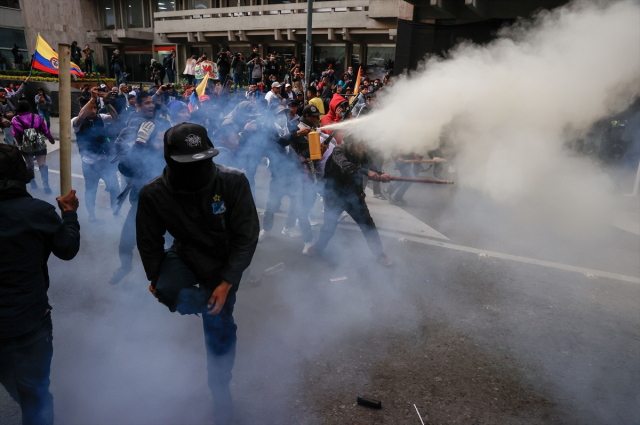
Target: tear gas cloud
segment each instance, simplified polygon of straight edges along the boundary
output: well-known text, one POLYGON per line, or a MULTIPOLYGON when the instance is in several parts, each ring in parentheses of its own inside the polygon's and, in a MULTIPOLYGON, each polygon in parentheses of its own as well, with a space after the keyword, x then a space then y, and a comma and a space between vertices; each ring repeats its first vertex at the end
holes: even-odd
POLYGON ((392 147, 421 152, 437 147, 445 135, 456 153, 457 184, 479 190, 501 203, 516 205, 528 214, 542 214, 573 219, 576 214, 593 213, 590 218, 598 218, 611 203, 612 181, 592 164, 569 156, 562 149, 567 133, 582 134, 596 121, 627 107, 631 97, 638 92, 640 73, 640 29, 637 18, 640 14, 640 4, 631 1, 607 2, 578 1, 553 11, 540 13, 532 22, 522 22, 502 30, 496 40, 485 46, 462 43, 446 59, 432 58, 423 63, 421 70, 409 76, 402 76, 382 98, 375 113, 344 126, 345 130, 387 150, 392 147))

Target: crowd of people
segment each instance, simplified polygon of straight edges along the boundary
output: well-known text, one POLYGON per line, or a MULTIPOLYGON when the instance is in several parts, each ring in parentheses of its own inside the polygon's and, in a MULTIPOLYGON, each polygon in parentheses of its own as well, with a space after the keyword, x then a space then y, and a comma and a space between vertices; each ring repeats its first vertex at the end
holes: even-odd
MULTIPOLYGON (((382 154, 358 139, 326 126, 368 114, 376 105, 376 96, 392 82, 365 77, 358 83, 351 67, 338 78, 332 68, 307 80, 295 60, 291 69, 282 70, 271 56, 266 62, 255 52, 247 60, 253 64, 248 90, 240 92, 243 82, 238 72, 246 65, 241 55, 221 54, 218 62, 227 60, 229 67, 218 66, 220 80, 213 80, 199 96, 194 90, 194 84, 184 84, 181 91, 171 83, 155 83, 150 89, 129 87, 123 79, 115 88, 85 85, 79 99, 81 110, 71 122, 81 160, 85 187, 82 196, 91 223, 97 220, 95 208, 98 183, 102 179, 109 194, 112 214, 117 216, 127 198, 131 206, 122 226, 118 251, 120 265, 108 282, 117 286, 133 269, 134 250, 137 245, 152 294, 172 312, 202 314, 208 358, 208 380, 214 403, 216 424, 229 424, 234 409, 229 388, 237 335, 232 313, 240 280, 253 278, 247 271, 258 243, 268 243, 274 227, 274 217, 285 197, 289 197, 289 208, 282 234, 304 240, 303 255, 314 256, 328 248, 342 214, 348 214, 359 225, 375 261, 385 267, 391 266, 364 198, 367 182, 373 182, 376 196, 384 196, 379 184, 389 182, 390 176, 382 170, 382 154), (264 216, 261 224, 255 207, 256 175, 260 163, 267 163, 271 177, 264 216), (309 217, 315 204, 323 203, 324 223, 315 242, 309 217), (118 171, 127 185, 120 187, 118 171)), ((0 381, 22 408, 24 423, 53 424, 53 406, 49 386, 49 368, 52 354, 50 309, 46 294, 49 283, 46 261, 51 253, 64 260, 70 260, 79 252, 80 228, 77 215, 79 201, 74 192, 57 199, 62 212, 62 221, 48 203, 32 198, 26 187, 37 189, 33 171, 37 162, 45 191, 50 194, 45 142, 55 143, 48 126, 50 97, 40 90, 34 99, 39 113, 31 113, 29 102, 20 99, 30 81, 28 77, 12 96, 0 88, 0 107, 13 137, 0 146, 0 267, 0 381), (22 260, 28 252, 29 264, 22 260)))

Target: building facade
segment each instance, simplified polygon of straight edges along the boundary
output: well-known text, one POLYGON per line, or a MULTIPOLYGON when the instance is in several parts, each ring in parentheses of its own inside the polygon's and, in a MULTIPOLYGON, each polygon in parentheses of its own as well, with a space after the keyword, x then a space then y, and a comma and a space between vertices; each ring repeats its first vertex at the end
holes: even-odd
MULTIPOLYGON (((178 54, 178 72, 182 72, 187 57, 206 53, 212 59, 222 50, 238 51, 248 55, 255 45, 263 57, 275 52, 284 57, 294 57, 305 62, 304 44, 306 37, 306 2, 291 2, 279 0, 97 0, 99 27, 88 33, 91 38, 103 46, 103 60, 107 60, 117 47, 123 52, 132 81, 148 81, 150 77, 149 65, 152 58, 162 60, 174 47, 178 54)), ((313 37, 313 64, 318 70, 326 58, 336 58, 338 72, 349 66, 368 65, 382 67, 385 61, 394 60, 398 18, 403 9, 414 7, 400 0, 342 0, 314 2, 313 37)))

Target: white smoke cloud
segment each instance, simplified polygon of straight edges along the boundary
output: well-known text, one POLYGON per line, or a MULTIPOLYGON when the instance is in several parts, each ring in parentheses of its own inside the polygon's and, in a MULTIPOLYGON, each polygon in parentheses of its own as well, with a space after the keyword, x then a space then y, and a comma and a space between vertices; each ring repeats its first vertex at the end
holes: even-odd
POLYGON ((459 172, 457 184, 480 190, 500 202, 526 207, 527 212, 559 214, 569 218, 578 214, 604 212, 603 205, 609 205, 612 185, 608 177, 588 162, 570 157, 561 151, 568 127, 576 133, 584 132, 595 121, 626 107, 630 97, 639 90, 640 62, 640 4, 634 1, 600 3, 581 1, 537 16, 533 22, 521 23, 503 31, 498 39, 484 47, 466 43, 453 50, 447 59, 429 59, 422 70, 409 77, 401 77, 380 102, 380 109, 366 118, 354 121, 344 128, 364 137, 378 147, 400 146, 419 151, 437 147, 443 130, 447 130, 459 153, 456 162, 459 172))

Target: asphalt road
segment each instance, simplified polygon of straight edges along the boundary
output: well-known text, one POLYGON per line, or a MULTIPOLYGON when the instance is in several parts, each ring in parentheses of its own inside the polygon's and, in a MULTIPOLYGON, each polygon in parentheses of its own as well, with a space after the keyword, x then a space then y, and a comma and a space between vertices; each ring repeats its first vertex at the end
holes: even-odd
MULTIPOLYGON (((277 233, 259 245, 250 272, 262 278, 256 286, 241 284, 235 312, 238 329, 238 344, 233 386, 239 424, 340 423, 420 424, 414 404, 426 424, 496 424, 509 423, 640 424, 640 236, 605 223, 584 233, 567 235, 553 227, 521 218, 515 209, 498 205, 472 191, 451 187, 413 185, 406 197, 410 204, 402 208, 368 197, 369 205, 381 230, 385 250, 396 266, 387 270, 376 265, 357 227, 347 222, 340 227, 326 256, 312 259, 301 255, 303 242, 277 233), (356 396, 374 397, 384 403, 381 411, 355 406, 356 396), (265 269, 284 262, 284 271, 266 276, 265 269)), ((200 318, 172 314, 150 296, 139 259, 132 273, 115 288, 106 282, 118 264, 117 245, 123 217, 113 217, 107 207, 107 193, 99 189, 98 223, 90 224, 81 200, 80 216, 82 239, 81 253, 71 263, 52 258, 49 263, 54 329, 54 353, 51 378, 58 424, 212 424, 210 398, 206 384, 206 363, 200 318)), ((20 424, 19 410, 0 387, 0 424, 20 424)), ((258 207, 263 208, 270 174, 261 167, 258 178, 258 207)), ((74 186, 82 198, 83 179, 74 177, 74 186)), ((48 156, 51 169, 57 169, 57 151, 48 156)), ((282 227, 285 215, 277 215, 274 230, 282 227)), ((74 173, 81 174, 77 156, 73 158, 74 173)), ((55 202, 38 189, 33 196, 55 202)))

